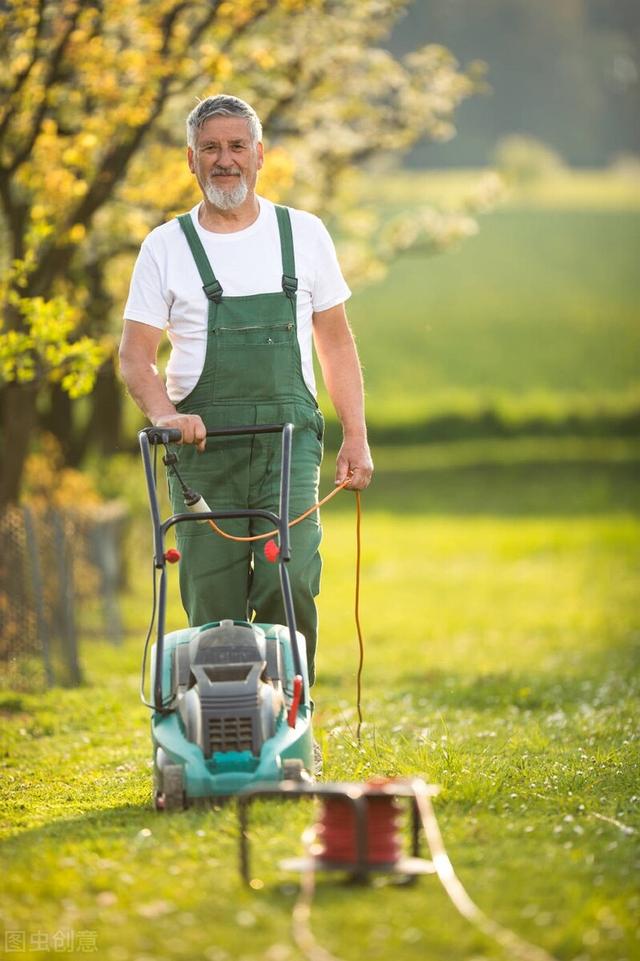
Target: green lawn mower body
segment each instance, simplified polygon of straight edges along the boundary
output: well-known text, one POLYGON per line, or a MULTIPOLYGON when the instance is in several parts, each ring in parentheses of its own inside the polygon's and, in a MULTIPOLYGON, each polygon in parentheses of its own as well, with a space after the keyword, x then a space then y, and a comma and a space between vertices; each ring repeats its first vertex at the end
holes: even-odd
MULTIPOLYGON (((154 536, 154 566, 159 574, 156 639, 151 656, 153 691, 151 727, 154 769, 154 799, 157 810, 176 810, 207 799, 224 799, 258 783, 271 784, 308 777, 313 768, 312 716, 304 636, 297 632, 286 565, 290 556, 288 532, 288 490, 292 424, 208 431, 209 435, 282 431, 282 463, 279 513, 249 510, 213 511, 186 512, 161 521, 156 490, 156 472, 151 460, 150 448, 165 445, 165 463, 171 463, 169 445, 181 437, 176 431, 150 427, 139 434, 149 496, 154 536), (174 524, 242 516, 264 516, 278 529, 280 577, 287 625, 261 624, 225 619, 164 634, 167 564, 172 552, 165 550, 165 534, 174 524)), ((195 492, 187 491, 186 504, 195 492)))
MULTIPOLYGON (((303 770, 312 770, 311 711, 309 701, 299 704, 293 719, 296 676, 288 629, 281 625, 259 625, 246 622, 223 621, 166 634, 163 655, 163 696, 177 706, 171 713, 154 712, 151 724, 154 753, 154 780, 156 805, 173 809, 195 799, 230 796, 255 783, 280 781, 284 778, 298 778, 303 770)), ((303 647, 303 635, 297 634, 297 641, 303 647)), ((155 666, 155 648, 152 657, 152 672, 155 666)))

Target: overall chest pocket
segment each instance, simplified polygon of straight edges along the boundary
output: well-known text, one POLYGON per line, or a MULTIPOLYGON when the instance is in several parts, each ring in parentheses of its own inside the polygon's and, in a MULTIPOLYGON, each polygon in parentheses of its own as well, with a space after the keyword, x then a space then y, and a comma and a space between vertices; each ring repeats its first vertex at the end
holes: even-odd
POLYGON ((297 335, 293 322, 285 322, 235 326, 217 326, 210 334, 214 339, 215 349, 214 400, 261 401, 275 400, 280 396, 290 396, 293 390, 297 356, 297 335))

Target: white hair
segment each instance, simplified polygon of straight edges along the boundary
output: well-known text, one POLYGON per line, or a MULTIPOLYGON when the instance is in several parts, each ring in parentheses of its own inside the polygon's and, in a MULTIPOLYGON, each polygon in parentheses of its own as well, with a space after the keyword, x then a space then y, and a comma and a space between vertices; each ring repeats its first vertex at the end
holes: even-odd
POLYGON ((248 123, 251 141, 254 145, 262 140, 262 124, 254 109, 244 101, 231 95, 219 94, 221 95, 210 96, 198 103, 188 116, 186 121, 187 141, 188 146, 194 149, 196 145, 197 133, 206 120, 214 116, 237 116, 245 119, 248 123))

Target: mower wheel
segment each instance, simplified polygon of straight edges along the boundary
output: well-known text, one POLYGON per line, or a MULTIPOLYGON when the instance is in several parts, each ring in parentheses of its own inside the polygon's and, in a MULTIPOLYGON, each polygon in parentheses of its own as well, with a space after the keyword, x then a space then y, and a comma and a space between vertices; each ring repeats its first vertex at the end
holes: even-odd
POLYGON ((157 810, 166 811, 184 810, 185 806, 185 800, 183 771, 182 766, 173 764, 167 764, 161 770, 162 789, 156 792, 155 799, 155 806, 157 810))
POLYGON ((305 780, 305 768, 302 760, 290 758, 282 760, 282 768, 285 781, 286 780, 297 781, 301 781, 305 780))

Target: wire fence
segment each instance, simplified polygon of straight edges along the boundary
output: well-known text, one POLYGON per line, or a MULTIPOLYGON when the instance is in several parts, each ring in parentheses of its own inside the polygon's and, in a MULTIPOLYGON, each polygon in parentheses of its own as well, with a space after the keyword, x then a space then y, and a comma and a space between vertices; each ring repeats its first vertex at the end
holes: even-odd
POLYGON ((0 518, 0 671, 15 688, 35 688, 57 684, 75 686, 83 681, 79 645, 80 624, 83 638, 98 634, 117 644, 122 640, 122 623, 118 597, 123 584, 122 561, 127 512, 119 501, 93 508, 90 516, 54 510, 41 510, 26 506, 8 508, 0 518))

